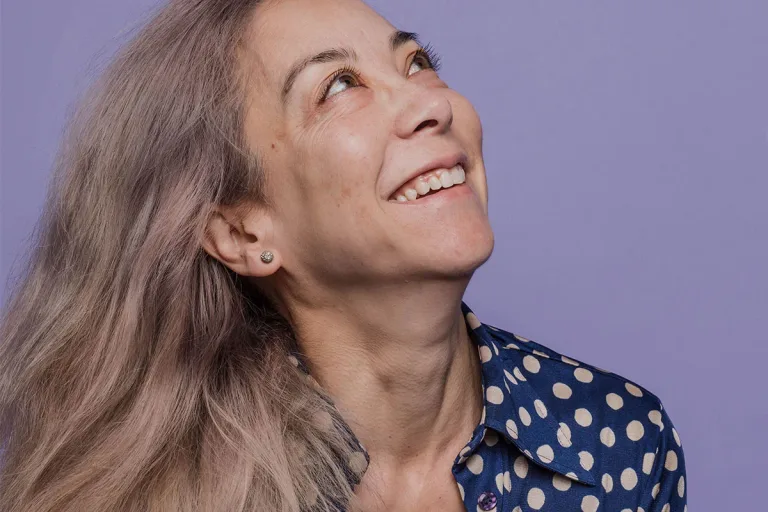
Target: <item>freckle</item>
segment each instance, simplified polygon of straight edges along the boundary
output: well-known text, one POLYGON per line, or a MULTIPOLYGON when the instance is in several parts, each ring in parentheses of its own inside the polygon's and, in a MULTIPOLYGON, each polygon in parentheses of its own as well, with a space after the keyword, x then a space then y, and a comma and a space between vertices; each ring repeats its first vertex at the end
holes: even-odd
POLYGON ((271 145, 272 150, 273 149, 275 149, 275 145, 273 142, 271 145))

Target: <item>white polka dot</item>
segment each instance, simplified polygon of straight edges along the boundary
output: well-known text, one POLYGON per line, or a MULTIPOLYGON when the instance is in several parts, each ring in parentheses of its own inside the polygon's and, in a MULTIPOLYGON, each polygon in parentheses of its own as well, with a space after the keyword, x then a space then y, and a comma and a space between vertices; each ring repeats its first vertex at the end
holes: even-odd
POLYGON ((585 427, 591 425, 592 421, 592 415, 587 409, 583 408, 578 408, 580 409, 576 409, 574 416, 576 421, 580 426, 585 427))
POLYGON ((676 452, 673 450, 669 450, 666 455, 665 464, 665 468, 670 471, 674 471, 678 469, 678 458, 676 452))
POLYGON ((567 472, 565 476, 569 478, 574 481, 579 481, 578 477, 575 473, 571 472, 567 472))
POLYGON ((504 370, 504 374, 507 379, 508 380, 513 384, 517 385, 518 383, 514 376, 505 369, 504 370))
POLYGON ((518 367, 514 367, 513 371, 513 375, 520 381, 525 381, 527 380, 522 373, 518 367))
POLYGON ((598 498, 592 495, 586 495, 582 500, 581 504, 581 508, 582 512, 596 512, 598 509, 600 503, 598 498))
POLYGON ((656 483, 653 487, 651 493, 653 499, 656 499, 657 495, 658 496, 660 489, 660 483, 656 483))
POLYGON ((681 447, 681 441, 678 433, 674 427, 672 429, 673 436, 677 445, 680 447, 681 447))
POLYGON ((606 397, 606 403, 614 410, 620 410, 623 406, 623 401, 622 397, 617 394, 613 393, 609 393, 606 397))
POLYGON ((531 355, 526 355, 523 359, 523 365, 525 369, 531 373, 538 373, 540 370, 540 364, 537 358, 531 355))
POLYGON ((486 363, 492 359, 492 352, 487 346, 483 345, 478 348, 478 350, 480 357, 482 363, 486 363))
POLYGON ((486 429, 484 437, 484 442, 487 446, 491 447, 498 443, 499 438, 495 430, 486 429))
POLYGON ((518 439, 518 431, 516 423, 513 420, 509 419, 506 423, 506 429, 508 433, 512 439, 518 439))
POLYGON ((486 397, 489 402, 497 405, 502 403, 504 399, 504 395, 502 390, 496 386, 489 386, 486 391, 486 397))
POLYGON ((588 383, 592 382, 593 378, 593 374, 588 369, 579 367, 574 370, 574 375, 576 379, 580 382, 584 383, 588 383))
POLYGON ((670 504, 668 503, 667 503, 662 507, 662 511, 660 512, 671 512, 670 504))
POLYGON ((473 330, 481 326, 480 322, 474 313, 470 312, 466 314, 466 318, 467 322, 473 330))
POLYGON ((473 474, 477 475, 481 474, 483 470, 484 464, 483 458, 478 454, 474 454, 470 456, 466 463, 466 466, 473 474))
POLYGON ((552 462, 554 459, 554 452, 550 445, 545 444, 539 447, 536 452, 539 459, 546 463, 552 462))
POLYGON ((571 437, 571 433, 570 429, 567 424, 561 422, 558 429, 557 434, 557 438, 560 445, 567 448, 572 445, 571 437))
POLYGON ((520 350, 519 346, 514 343, 508 343, 502 348, 507 349, 511 349, 520 350))
POLYGON ((638 479, 636 472, 631 468, 626 468, 621 474, 620 480, 623 488, 627 490, 631 490, 637 485, 638 479))
POLYGON ((534 349, 533 352, 535 354, 541 357, 548 358, 549 358, 549 355, 545 353, 534 349))
POLYGON ((465 492, 463 487, 462 484, 457 482, 458 487, 462 501, 464 500, 465 496, 465 492))
POLYGON ((528 461, 525 456, 519 455, 515 460, 513 465, 513 469, 516 475, 521 479, 526 478, 528 470, 528 461))
POLYGON ((496 355, 499 355, 499 350, 497 345, 495 342, 491 341, 491 345, 496 355))
POLYGON ((522 510, 520 506, 516 506, 513 510, 512 512, 522 512, 522 510))
POLYGON ((608 427, 604 427, 600 433, 600 439, 603 444, 608 447, 612 447, 615 443, 616 439, 615 435, 612 429, 608 427))
POLYGON ((363 452, 353 452, 349 457, 349 468, 355 473, 359 476, 363 474, 367 468, 368 463, 363 452))
POLYGON ((503 477, 504 477, 503 473, 500 473, 496 475, 495 480, 496 485, 499 492, 503 494, 503 477))
POLYGON ((655 458, 655 454, 649 452, 644 454, 642 466, 642 472, 647 475, 650 475, 653 465, 655 458))
POLYGON ((590 471, 594 463, 594 459, 591 453, 586 451, 582 451, 578 453, 580 464, 585 470, 590 471))
POLYGON ((558 398, 563 399, 567 399, 572 396, 572 392, 571 388, 567 385, 561 382, 558 382, 553 385, 553 394, 558 398))
POLYGON ((603 487, 607 493, 611 492, 613 488, 613 480, 611 476, 607 473, 605 473, 602 477, 601 482, 603 487))
POLYGON ((543 507, 545 500, 545 496, 543 491, 539 488, 533 487, 535 488, 530 489, 527 496, 527 500, 528 504, 531 508, 535 510, 539 510, 543 507))
POLYGON ((513 336, 518 339, 518 340, 523 342, 528 343, 530 340, 520 335, 516 334, 513 333, 513 336))
POLYGON ((547 409, 545 405, 541 400, 537 399, 534 402, 534 407, 538 415, 542 418, 546 418, 547 414, 547 409))
POLYGON ((505 470, 503 480, 504 489, 508 492, 511 490, 511 483, 510 472, 505 470))
POLYGON ((644 428, 641 422, 637 420, 633 420, 627 425, 626 429, 626 433, 628 438, 633 441, 638 441, 643 437, 644 433, 644 428))
POLYGON ((684 475, 681 475, 678 481, 677 490, 679 498, 683 498, 685 493, 685 480, 684 475))
POLYGON ((579 363, 576 361, 564 355, 561 356, 562 361, 568 364, 575 366, 579 366, 579 363))
POLYGON ((520 407, 518 411, 520 419, 525 426, 530 426, 531 422, 531 417, 527 410, 523 407, 520 407))
POLYGON ((552 483, 554 488, 560 491, 566 491, 570 488, 572 484, 572 480, 569 479, 561 475, 562 474, 554 473, 552 483))
POLYGON ((634 396, 638 397, 642 397, 643 395, 642 391, 636 386, 632 383, 626 382, 625 384, 625 388, 628 392, 634 396))
POLYGON ((664 426, 662 420, 662 416, 660 411, 656 410, 652 410, 648 412, 648 417, 651 422, 652 423, 658 426, 659 426, 660 430, 663 430, 664 426))

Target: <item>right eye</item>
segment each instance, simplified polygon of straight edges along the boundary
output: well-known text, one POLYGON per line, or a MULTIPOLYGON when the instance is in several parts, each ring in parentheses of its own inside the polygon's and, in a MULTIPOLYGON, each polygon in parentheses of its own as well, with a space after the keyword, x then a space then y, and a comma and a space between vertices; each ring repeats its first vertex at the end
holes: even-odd
POLYGON ((354 83, 358 83, 358 71, 352 67, 346 66, 338 70, 330 77, 326 86, 318 102, 322 103, 330 97, 344 90, 344 85, 350 86, 354 83), (342 84, 339 86, 336 84, 342 84))

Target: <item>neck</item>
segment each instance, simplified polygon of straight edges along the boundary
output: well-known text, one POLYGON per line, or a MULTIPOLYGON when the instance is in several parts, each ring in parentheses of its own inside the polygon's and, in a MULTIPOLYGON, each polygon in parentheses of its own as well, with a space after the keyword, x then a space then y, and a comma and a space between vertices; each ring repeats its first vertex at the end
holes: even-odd
POLYGON ((452 459, 468 440, 482 413, 480 364, 476 346, 470 339, 461 310, 461 298, 468 282, 431 285, 408 283, 418 291, 398 288, 345 292, 342 297, 323 302, 325 306, 292 307, 290 316, 301 349, 307 357, 310 372, 329 393, 344 417, 373 459, 389 468, 402 470, 407 466, 424 467, 448 456, 452 459))

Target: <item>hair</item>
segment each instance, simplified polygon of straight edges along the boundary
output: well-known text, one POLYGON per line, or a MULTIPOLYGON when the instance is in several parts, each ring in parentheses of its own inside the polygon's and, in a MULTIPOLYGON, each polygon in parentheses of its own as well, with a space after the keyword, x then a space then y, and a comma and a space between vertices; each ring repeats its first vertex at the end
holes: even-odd
POLYGON ((32 249, 7 301, 0 328, 0 432, 4 447, 0 472, 0 511, 143 511, 199 510, 256 511, 332 510, 352 499, 354 485, 342 463, 354 450, 350 431, 334 427, 344 421, 315 380, 299 371, 286 353, 297 345, 293 330, 267 296, 201 248, 208 220, 217 205, 266 204, 266 173, 257 152, 246 148, 243 123, 248 80, 240 54, 249 21, 256 13, 259 0, 177 0, 161 8, 119 52, 78 105, 57 158, 43 211, 34 231, 32 249))

